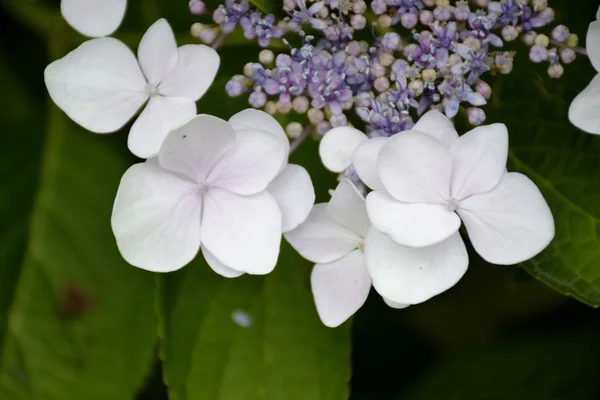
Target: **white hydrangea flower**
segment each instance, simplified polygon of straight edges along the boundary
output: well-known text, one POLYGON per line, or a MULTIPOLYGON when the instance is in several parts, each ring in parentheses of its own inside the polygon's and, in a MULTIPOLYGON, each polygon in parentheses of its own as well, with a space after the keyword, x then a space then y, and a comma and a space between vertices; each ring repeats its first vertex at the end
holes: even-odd
POLYGON ((597 72, 599 72, 590 83, 572 102, 569 109, 569 119, 573 125, 589 133, 596 134, 600 134, 600 7, 596 16, 597 20, 591 23, 589 26, 586 39, 586 48, 590 61, 597 72))
POLYGON ((324 151, 320 153, 326 165, 334 158, 349 157, 360 178, 373 190, 366 198, 368 214, 375 231, 367 235, 365 250, 366 263, 377 291, 388 300, 403 304, 417 304, 453 286, 465 272, 468 262, 464 244, 458 233, 462 218, 475 250, 487 261, 497 264, 515 264, 534 257, 548 245, 554 236, 554 221, 548 206, 535 184, 522 174, 507 172, 508 136, 505 125, 499 124, 478 127, 459 138, 450 120, 437 111, 431 111, 422 117, 412 130, 387 138, 375 138, 366 141, 342 155, 324 151), (426 250, 428 263, 423 263, 423 253, 417 249, 426 250))
POLYGON ((165 19, 160 19, 149 28, 140 42, 137 61, 131 50, 123 43, 113 38, 100 38, 87 41, 61 59, 54 61, 45 69, 45 81, 51 98, 70 118, 85 128, 96 133, 108 133, 121 129, 147 101, 145 108, 131 127, 128 140, 129 149, 140 158, 148 158, 156 155, 164 139, 170 130, 186 122, 196 114, 196 101, 204 94, 213 81, 219 66, 219 57, 216 51, 204 45, 185 45, 178 48, 171 28, 165 19))
POLYGON ((234 277, 244 274, 266 274, 273 270, 277 261, 282 231, 295 227, 306 218, 314 202, 314 191, 307 173, 302 167, 287 164, 289 144, 283 130, 274 118, 261 111, 249 109, 234 115, 228 122, 209 115, 199 115, 168 134, 156 158, 131 166, 122 178, 115 201, 111 222, 120 252, 126 261, 137 267, 156 272, 167 272, 179 269, 192 260, 200 248, 211 269, 226 277, 234 277))
POLYGON ((82 34, 91 37, 98 37, 107 36, 113 33, 120 25, 124 17, 127 5, 127 0, 61 0, 61 11, 64 18, 73 28, 82 34))

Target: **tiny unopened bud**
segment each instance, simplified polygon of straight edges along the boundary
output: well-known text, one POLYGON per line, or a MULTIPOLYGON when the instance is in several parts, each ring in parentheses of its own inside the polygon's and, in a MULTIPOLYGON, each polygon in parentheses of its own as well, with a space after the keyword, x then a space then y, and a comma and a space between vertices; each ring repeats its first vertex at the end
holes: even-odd
POLYGON ((539 45, 535 45, 533 46, 532 46, 529 52, 529 58, 535 63, 539 63, 547 59, 548 57, 548 50, 544 47, 539 45))
POLYGON ((550 78, 558 79, 559 78, 563 75, 564 71, 564 67, 560 64, 553 64, 548 67, 548 74, 550 78))
POLYGON ((193 24, 192 25, 190 31, 191 35, 196 38, 200 39, 200 35, 203 30, 207 29, 207 27, 203 24, 197 22, 193 24))
POLYGON ((450 6, 446 5, 436 7, 433 11, 433 14, 436 20, 444 22, 449 20, 452 16, 452 14, 450 6))
POLYGON ((300 136, 304 128, 303 127, 299 122, 290 122, 286 127, 286 133, 290 138, 294 139, 300 136))
POLYGON ((300 114, 303 114, 307 112, 309 105, 309 100, 304 96, 297 96, 299 97, 295 97, 292 101, 292 106, 294 110, 295 111, 300 114))
POLYGON ((333 114, 329 119, 329 121, 332 127, 345 126, 347 123, 347 118, 345 114, 341 113, 339 114, 333 114))
POLYGON ((429 69, 424 69, 422 72, 422 77, 425 82, 434 82, 437 77, 437 73, 435 69, 427 68, 429 69))
POLYGON ((512 25, 507 25, 502 28, 502 29, 501 33, 504 40, 508 42, 508 41, 512 41, 516 39, 519 35, 519 33, 516 27, 512 25))
POLYGON ((359 30, 363 29, 366 25, 366 19, 363 15, 359 14, 353 14, 350 19, 350 24, 355 30, 359 30))
POLYGON ((359 43, 360 47, 360 53, 367 53, 369 50, 370 46, 368 42, 363 40, 362 39, 359 43))
POLYGON ((291 111, 292 107, 292 103, 288 101, 289 102, 283 102, 279 101, 281 102, 277 102, 277 112, 282 113, 280 114, 285 114, 291 111))
POLYGON ((534 43, 536 36, 537 38, 537 33, 533 31, 527 31, 522 37, 523 42, 528 46, 532 46, 534 43))
POLYGON ((205 4, 202 1, 198 0, 190 0, 189 3, 189 8, 191 13, 197 15, 201 15, 207 12, 205 4))
POLYGON ((436 4, 436 0, 423 0, 423 3, 428 7, 432 7, 436 4))
POLYGON ((579 42, 578 37, 576 34, 569 34, 565 42, 568 46, 573 47, 577 47, 579 42))
POLYGON ((462 57, 458 54, 454 53, 449 56, 448 63, 451 66, 453 66, 462 61, 462 57))
POLYGON ((466 38, 463 43, 468 46, 474 51, 477 51, 481 49, 481 41, 474 37, 474 36, 470 36, 466 38))
POLYGON ((386 52, 382 52, 379 56, 379 62, 382 66, 386 67, 390 67, 394 62, 395 60, 394 56, 390 53, 386 52))
POLYGON ((388 90, 390 86, 390 83, 387 77, 383 76, 379 76, 374 82, 374 87, 379 93, 384 92, 388 90))
POLYGON ((541 11, 545 10, 548 6, 548 1, 546 0, 532 0, 532 4, 535 10, 537 11, 541 11))
POLYGON ((386 12, 387 10, 387 5, 385 1, 386 0, 373 0, 371 4, 371 8, 374 14, 376 15, 380 15, 386 12))
POLYGON ((327 7, 321 7, 318 12, 316 12, 314 16, 317 18, 321 19, 325 19, 329 15, 329 11, 327 7))
POLYGON ((434 20, 434 16, 432 12, 428 10, 421 10, 419 14, 419 19, 422 25, 430 25, 434 20))
POLYGON ((392 23, 392 18, 390 15, 386 14, 381 14, 383 15, 379 15, 377 22, 380 27, 386 28, 390 27, 392 23))
POLYGON ((346 47, 346 51, 349 55, 356 56, 361 53, 361 47, 358 41, 352 40, 354 41, 349 42, 346 47))
POLYGON ((388 32, 383 36, 382 41, 383 46, 387 49, 391 51, 400 50, 402 46, 401 38, 400 35, 394 32, 388 32))
POLYGON ((228 81, 225 88, 227 93, 230 97, 236 97, 240 96, 243 91, 244 87, 243 83, 239 80, 235 79, 230 79, 232 80, 228 81))
POLYGON ((327 133, 331 128, 331 127, 330 123, 326 121, 321 121, 317 126, 317 132, 321 135, 323 135, 327 133))
POLYGON ((492 91, 492 90, 489 84, 483 81, 479 81, 476 86, 476 91, 483 96, 486 100, 490 98, 492 91))
POLYGON ((275 115, 277 112, 277 104, 273 101, 269 101, 265 104, 264 111, 267 113, 271 115, 275 115))
POLYGON ((463 1, 461 2, 457 2, 454 11, 454 16, 457 22, 458 21, 467 21, 470 15, 470 12, 469 7, 467 2, 463 1))
POLYGON ((575 60, 576 56, 576 54, 574 50, 570 48, 565 48, 560 51, 560 57, 564 64, 569 64, 575 60))
POLYGON ((291 11, 295 9, 297 5, 296 0, 284 0, 283 3, 283 9, 286 11, 291 11))
POLYGON ((249 103, 252 107, 256 108, 260 108, 264 106, 266 104, 267 100, 267 95, 263 92, 255 91, 250 94, 249 99, 249 103))
POLYGON ((551 35, 553 39, 559 42, 563 42, 568 38, 569 34, 570 33, 568 28, 564 25, 557 25, 552 31, 551 35))
POLYGON ((424 87, 423 81, 419 80, 412 80, 408 85, 408 87, 409 91, 415 94, 415 96, 419 96, 423 93, 424 87))
POLYGON ((482 109, 475 107, 471 107, 467 109, 468 119, 468 120, 470 124, 475 126, 479 125, 484 122, 486 118, 486 114, 485 113, 482 109))
POLYGON ((377 77, 381 77, 385 75, 386 75, 386 68, 379 63, 377 62, 376 62, 372 64, 371 69, 372 75, 377 78, 377 77))
POLYGON ((254 75, 254 71, 253 64, 255 63, 250 62, 246 64, 245 63, 243 70, 244 75, 248 77, 252 77, 254 75))
POLYGON ((216 39, 217 35, 217 30, 215 29, 205 29, 203 30, 202 30, 198 36, 198 37, 203 43, 207 44, 211 44, 216 39))
POLYGON ((352 4, 352 11, 356 14, 364 14, 367 8, 366 2, 362 0, 357 0, 359 1, 354 1, 352 4))
POLYGON ((537 35, 534 41, 535 45, 541 46, 544 47, 548 47, 549 43, 549 37, 543 34, 538 34, 540 35, 537 35))
POLYGON ((324 120, 324 114, 322 110, 314 108, 310 108, 307 113, 309 121, 314 125, 318 124, 324 120))
POLYGON ((401 16, 401 23, 404 28, 408 29, 412 29, 417 24, 419 19, 418 18, 416 14, 411 12, 407 12, 401 16))
POLYGON ((259 52, 259 62, 265 66, 269 66, 273 63, 275 58, 274 54, 271 50, 265 49, 259 52))
POLYGON ((371 97, 369 93, 365 92, 360 92, 356 97, 355 105, 359 108, 364 108, 369 106, 370 104, 371 97))

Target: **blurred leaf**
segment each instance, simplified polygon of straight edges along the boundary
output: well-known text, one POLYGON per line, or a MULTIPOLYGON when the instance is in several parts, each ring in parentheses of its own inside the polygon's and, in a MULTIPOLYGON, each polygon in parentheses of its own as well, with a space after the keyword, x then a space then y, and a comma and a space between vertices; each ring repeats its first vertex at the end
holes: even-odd
POLYGON ((569 101, 576 93, 571 90, 559 95, 555 90, 547 91, 548 83, 536 75, 521 70, 511 77, 500 79, 494 90, 497 101, 487 110, 491 120, 506 123, 510 134, 509 169, 524 173, 536 182, 551 207, 556 222, 556 237, 549 247, 537 257, 523 264, 525 269, 535 277, 564 293, 593 306, 600 306, 600 237, 597 229, 600 222, 600 137, 583 133, 571 125, 566 118, 569 101))
POLYGON ((350 344, 348 323, 337 329, 325 328, 318 319, 313 303, 308 280, 309 264, 301 259, 288 245, 284 245, 275 271, 267 276, 245 276, 231 280, 217 276, 200 258, 177 273, 159 277, 163 287, 162 300, 158 305, 162 344, 163 369, 171 400, 252 400, 259 399, 338 400, 346 399, 348 394, 350 344), (233 319, 233 313, 241 313, 251 319, 250 327, 237 326, 233 319))
POLYGON ((447 361, 421 379, 407 395, 399 398, 403 400, 429 400, 433 399, 456 400, 585 400, 598 398, 597 371, 600 366, 598 355, 600 350, 596 340, 597 334, 566 334, 552 338, 541 338, 537 337, 510 341, 476 349, 447 361))
POLYGON ((276 0, 249 0, 249 2, 253 4, 260 10, 266 13, 273 12, 275 8, 276 0))
MULTIPOLYGON (((119 255, 110 228, 110 213, 118 182, 127 165, 127 159, 107 136, 95 135, 75 125, 56 107, 52 105, 49 115, 40 180, 24 259, 14 298, 7 315, 7 323, 0 353, 0 398, 14 400, 131 399, 143 384, 151 368, 156 340, 153 304, 154 286, 153 276, 127 265, 119 255)), ((65 52, 64 45, 70 41, 63 24, 53 35, 51 57, 56 57, 65 52)), ((23 175, 22 179, 6 188, 9 199, 19 195, 31 183, 32 176, 23 175)), ((31 136, 24 132, 11 150, 22 156, 32 147, 31 136)), ((27 118, 41 122, 43 116, 39 113, 30 113, 27 118)), ((37 76, 42 77, 40 66, 37 76)))

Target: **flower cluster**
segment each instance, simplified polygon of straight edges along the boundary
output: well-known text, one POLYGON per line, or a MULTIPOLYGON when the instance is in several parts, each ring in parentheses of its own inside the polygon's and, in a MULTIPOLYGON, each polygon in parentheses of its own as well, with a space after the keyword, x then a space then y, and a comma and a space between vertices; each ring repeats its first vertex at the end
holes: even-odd
MULTIPOLYGON (((308 123, 321 134, 333 127, 346 125, 352 115, 359 116, 370 136, 387 136, 409 129, 414 124, 413 119, 429 109, 440 109, 451 119, 463 108, 471 125, 479 125, 487 118, 482 108, 491 95, 491 87, 484 81, 486 72, 506 74, 512 72, 514 52, 506 49, 506 44, 519 38, 530 47, 529 54, 533 62, 549 62, 548 73, 551 78, 559 78, 564 70, 562 65, 573 61, 577 51, 577 38, 563 25, 556 26, 547 35, 535 31, 546 27, 554 20, 554 12, 544 0, 519 0, 479 1, 475 4, 459 1, 452 5, 446 0, 373 0, 369 6, 363 1, 321 1, 289 0, 284 3, 288 16, 277 24, 280 33, 303 38, 300 47, 289 46, 289 51, 275 55, 271 50, 264 50, 259 56, 259 62, 247 65, 243 75, 234 76, 225 89, 233 97, 248 93, 250 106, 272 113, 285 113, 291 110, 307 115, 308 123), (368 30, 372 30, 373 41, 359 40, 368 30)), ((246 0, 239 3, 229 0, 224 9, 229 11, 237 6, 250 14, 246 0)), ((214 18, 225 32, 222 19, 214 18)))

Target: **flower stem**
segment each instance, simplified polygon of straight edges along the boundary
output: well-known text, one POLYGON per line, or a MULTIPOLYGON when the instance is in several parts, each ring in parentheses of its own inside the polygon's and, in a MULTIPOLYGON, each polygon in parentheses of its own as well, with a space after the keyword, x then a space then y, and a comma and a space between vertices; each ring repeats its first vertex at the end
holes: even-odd
POLYGON ((571 47, 564 43, 559 42, 551 39, 550 43, 558 48, 572 48, 573 51, 578 54, 584 56, 588 56, 586 49, 578 47, 571 47))
POLYGON ((290 145, 290 149, 289 152, 290 154, 298 148, 303 142, 314 130, 314 126, 310 124, 306 126, 306 127, 300 134, 297 138, 294 139, 290 145))
POLYGON ((223 42, 227 35, 228 34, 222 33, 213 43, 211 47, 216 50, 223 42))

